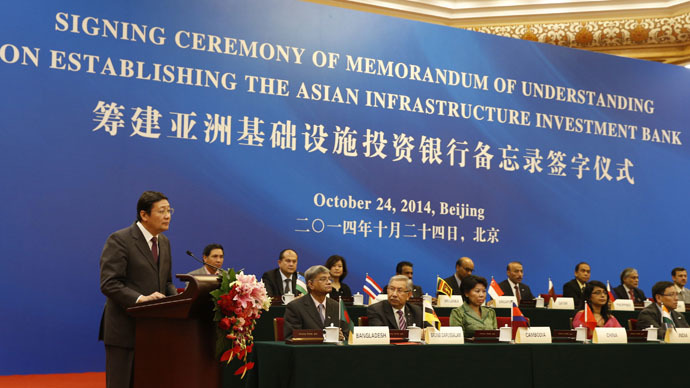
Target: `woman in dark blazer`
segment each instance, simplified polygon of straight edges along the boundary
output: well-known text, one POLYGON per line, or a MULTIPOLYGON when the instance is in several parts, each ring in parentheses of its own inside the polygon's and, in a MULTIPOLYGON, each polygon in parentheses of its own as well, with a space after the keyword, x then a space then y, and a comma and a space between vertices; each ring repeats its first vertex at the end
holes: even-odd
POLYGON ((332 255, 327 260, 325 266, 329 269, 332 280, 332 290, 329 294, 330 298, 337 300, 341 298, 349 298, 353 296, 348 285, 342 282, 347 274, 347 267, 345 259, 338 255, 332 255))

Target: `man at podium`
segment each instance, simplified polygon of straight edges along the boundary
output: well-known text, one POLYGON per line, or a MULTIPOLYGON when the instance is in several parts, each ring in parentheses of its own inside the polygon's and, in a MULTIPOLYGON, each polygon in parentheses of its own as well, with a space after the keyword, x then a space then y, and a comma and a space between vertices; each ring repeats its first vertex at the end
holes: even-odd
POLYGON ((145 191, 137 202, 137 221, 130 226, 115 232, 109 236, 103 249, 100 261, 100 283, 101 291, 107 298, 100 326, 99 339, 104 341, 106 353, 106 388, 124 388, 132 386, 135 333, 135 320, 126 314, 126 309, 138 303, 154 300, 177 294, 171 275, 171 253, 169 240, 161 233, 168 230, 173 211, 167 198, 161 192, 145 191))

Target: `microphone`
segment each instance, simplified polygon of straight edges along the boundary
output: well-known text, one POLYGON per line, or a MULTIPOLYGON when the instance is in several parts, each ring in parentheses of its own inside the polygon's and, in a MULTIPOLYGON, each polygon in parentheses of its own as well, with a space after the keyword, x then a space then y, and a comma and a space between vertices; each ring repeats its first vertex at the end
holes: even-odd
POLYGON ((188 255, 195 259, 198 262, 202 264, 210 267, 218 271, 222 270, 222 268, 219 268, 210 264, 206 263, 195 256, 194 255, 191 251, 187 250, 186 253, 188 255))

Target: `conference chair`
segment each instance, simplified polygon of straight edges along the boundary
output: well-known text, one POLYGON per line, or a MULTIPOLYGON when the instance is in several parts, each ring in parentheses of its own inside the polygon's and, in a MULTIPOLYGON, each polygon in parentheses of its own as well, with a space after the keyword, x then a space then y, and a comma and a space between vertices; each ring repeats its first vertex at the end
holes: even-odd
POLYGON ((284 318, 280 317, 277 317, 273 319, 274 336, 274 340, 277 341, 285 341, 284 332, 284 318))
MULTIPOLYGON (((530 324, 530 318, 526 317, 527 322, 514 322, 512 326, 512 339, 515 339, 516 333, 519 327, 528 327, 530 324)), ((510 317, 496 317, 497 323, 497 328, 503 327, 507 325, 507 326, 511 326, 511 324, 510 317)))
POLYGON ((628 330, 637 330, 636 327, 638 320, 638 319, 631 318, 627 320, 628 330))
POLYGON ((366 316, 362 316, 358 317, 358 326, 368 326, 368 317, 366 316))
MULTIPOLYGON (((540 295, 544 300, 544 305, 547 306, 548 306, 549 302, 550 302, 551 296, 550 294, 540 294, 540 295)), ((561 297, 564 295, 560 294, 555 294, 554 296, 554 300, 555 300, 559 297, 561 297)))
POLYGON ((440 322, 441 322, 441 326, 450 326, 449 317, 439 316, 441 317, 438 317, 440 322))

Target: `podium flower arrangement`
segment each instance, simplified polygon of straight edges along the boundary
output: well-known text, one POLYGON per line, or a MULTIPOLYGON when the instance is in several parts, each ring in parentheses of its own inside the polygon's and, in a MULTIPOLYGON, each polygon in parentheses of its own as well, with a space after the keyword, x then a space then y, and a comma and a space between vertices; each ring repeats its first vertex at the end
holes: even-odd
POLYGON ((220 361, 229 364, 234 359, 241 360, 244 364, 235 371, 234 375, 241 375, 242 379, 246 372, 254 367, 254 362, 247 362, 247 357, 253 348, 253 338, 252 333, 255 327, 256 321, 261 316, 261 310, 269 310, 270 302, 263 283, 258 281, 254 275, 246 275, 242 272, 236 274, 234 269, 220 271, 221 283, 220 287, 210 293, 214 303, 214 320, 217 326, 216 356, 220 357, 220 361))

